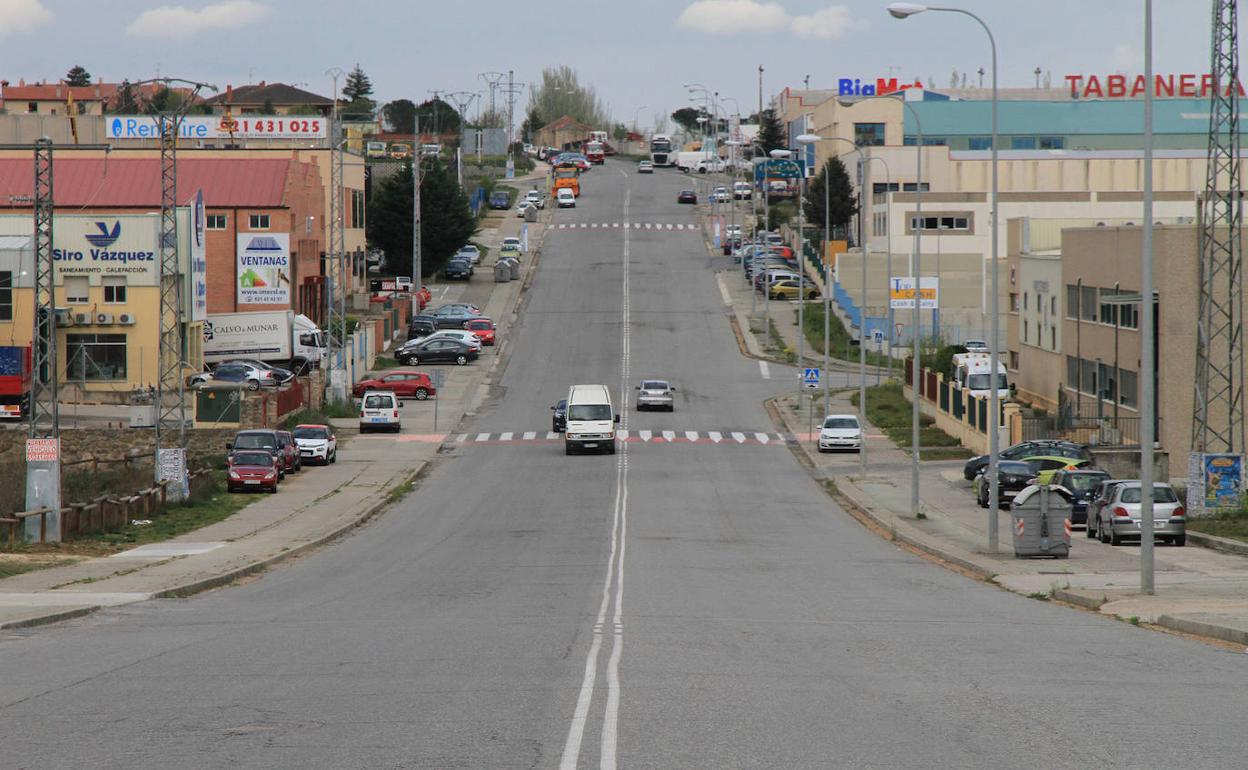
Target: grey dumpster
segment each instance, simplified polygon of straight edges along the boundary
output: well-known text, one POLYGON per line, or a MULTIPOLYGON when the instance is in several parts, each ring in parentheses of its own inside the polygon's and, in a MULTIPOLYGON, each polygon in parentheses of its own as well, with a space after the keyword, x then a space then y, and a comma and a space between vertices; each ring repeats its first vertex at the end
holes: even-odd
POLYGON ((1067 490, 1057 485, 1033 485, 1027 487, 1018 494, 1011 503, 1014 553, 1016 557, 1039 557, 1068 558, 1070 546, 1070 521, 1073 503, 1067 490))
POLYGON ((506 264, 506 260, 499 260, 496 264, 494 270, 494 278, 495 282, 507 282, 511 280, 511 272, 510 267, 506 264))
POLYGON ((537 222, 538 216, 538 209, 534 206, 530 206, 525 213, 525 222, 537 222))
POLYGON ((512 280, 518 280, 520 277, 520 264, 518 260, 510 257, 508 260, 512 280))

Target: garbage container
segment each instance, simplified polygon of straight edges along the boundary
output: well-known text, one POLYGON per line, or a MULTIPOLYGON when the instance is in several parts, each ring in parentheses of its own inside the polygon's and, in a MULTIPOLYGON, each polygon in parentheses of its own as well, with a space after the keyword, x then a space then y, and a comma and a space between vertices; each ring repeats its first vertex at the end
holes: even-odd
POLYGON ((1016 557, 1039 557, 1068 558, 1071 538, 1070 521, 1073 504, 1066 489, 1057 485, 1032 485, 1021 491, 1011 503, 1014 553, 1016 557))
POLYGON ((536 206, 530 206, 525 213, 525 222, 537 222, 538 218, 538 211, 536 206))
POLYGON ((520 279, 520 264, 518 260, 510 257, 507 261, 509 266, 511 279, 516 280, 520 279))
POLYGON ((499 260, 496 264, 494 270, 494 278, 495 282, 507 282, 511 280, 511 271, 506 260, 499 260))

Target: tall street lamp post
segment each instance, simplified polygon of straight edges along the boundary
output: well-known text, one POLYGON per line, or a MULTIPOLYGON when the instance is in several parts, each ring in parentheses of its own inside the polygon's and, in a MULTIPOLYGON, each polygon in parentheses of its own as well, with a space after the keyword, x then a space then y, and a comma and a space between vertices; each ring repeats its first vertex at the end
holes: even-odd
MULTIPOLYGON (((998 66, 995 40, 989 27, 979 16, 962 8, 931 6, 906 2, 896 2, 888 6, 888 11, 894 18, 901 19, 927 11, 947 12, 965 15, 977 22, 988 36, 991 52, 991 226, 992 290, 991 307, 991 339, 990 362, 992 385, 990 392, 991 431, 989 435, 989 478, 988 552, 998 551, 998 512, 999 491, 997 468, 999 457, 1000 428, 999 361, 1000 326, 998 249, 999 245, 998 195, 998 66)), ((1152 88, 1150 83, 1146 93, 1152 88)))

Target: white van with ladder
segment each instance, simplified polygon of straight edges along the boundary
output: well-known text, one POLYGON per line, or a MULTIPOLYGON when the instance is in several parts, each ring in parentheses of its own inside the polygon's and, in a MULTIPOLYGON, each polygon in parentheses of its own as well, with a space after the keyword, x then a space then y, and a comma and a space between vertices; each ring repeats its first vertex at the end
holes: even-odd
POLYGON ((616 453, 616 438, 615 429, 620 417, 614 411, 608 388, 604 385, 594 384, 573 385, 569 390, 567 398, 565 441, 565 454, 570 455, 583 450, 611 454, 616 453))

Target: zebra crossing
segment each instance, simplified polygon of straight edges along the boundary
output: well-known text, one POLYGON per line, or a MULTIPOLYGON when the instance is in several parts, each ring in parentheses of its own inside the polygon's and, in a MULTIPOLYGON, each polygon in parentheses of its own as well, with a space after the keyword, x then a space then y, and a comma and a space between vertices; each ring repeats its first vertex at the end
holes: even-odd
POLYGON ((626 229, 646 231, 698 231, 698 225, 690 223, 651 223, 629 222, 590 222, 588 223, 559 223, 551 225, 551 229, 560 230, 566 229, 571 230, 621 230, 626 229))
MULTIPOLYGON (((665 445, 686 444, 732 446, 766 446, 785 447, 810 438, 799 434, 732 429, 719 430, 633 429, 620 429, 616 431, 616 439, 625 443, 645 445, 665 445)), ((446 446, 548 444, 562 443, 563 435, 559 432, 544 430, 538 431, 473 432, 446 434, 404 434, 389 436, 365 436, 360 438, 403 442, 439 442, 446 446)))

